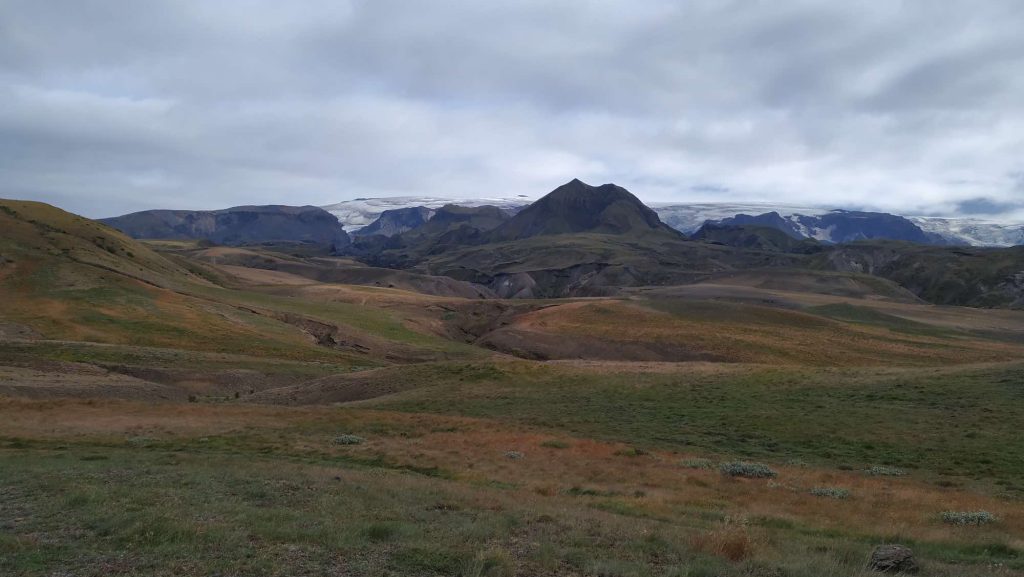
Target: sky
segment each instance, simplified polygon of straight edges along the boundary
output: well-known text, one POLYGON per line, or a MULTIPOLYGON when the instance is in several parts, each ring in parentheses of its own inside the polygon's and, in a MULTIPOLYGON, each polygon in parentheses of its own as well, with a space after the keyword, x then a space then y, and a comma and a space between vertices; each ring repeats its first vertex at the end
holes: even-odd
POLYGON ((624 186, 648 202, 758 202, 883 210, 897 213, 1024 218, 1024 3, 1018 0, 712 1, 521 0, 514 2, 353 0, 347 1, 135 0, 0 0, 0 196, 44 201, 93 218, 153 208, 213 209, 246 204, 328 204, 358 197, 425 195, 448 197, 537 197, 574 178, 624 186))

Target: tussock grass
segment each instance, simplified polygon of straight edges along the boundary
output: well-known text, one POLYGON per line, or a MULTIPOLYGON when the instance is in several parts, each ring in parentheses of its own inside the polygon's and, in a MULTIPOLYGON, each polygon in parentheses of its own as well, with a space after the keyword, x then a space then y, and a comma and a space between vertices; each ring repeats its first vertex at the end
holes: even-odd
POLYGON ((344 434, 336 436, 333 440, 334 444, 341 445, 359 445, 364 443, 366 439, 362 437, 356 435, 350 434, 344 434))

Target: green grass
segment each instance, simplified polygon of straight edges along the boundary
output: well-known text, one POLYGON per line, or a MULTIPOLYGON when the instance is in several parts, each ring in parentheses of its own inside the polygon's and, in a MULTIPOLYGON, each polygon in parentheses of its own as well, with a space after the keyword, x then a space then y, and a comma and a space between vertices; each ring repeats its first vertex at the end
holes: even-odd
POLYGON ((846 322, 869 325, 886 328, 898 333, 927 336, 946 337, 965 336, 964 333, 906 319, 885 313, 866 307, 842 303, 833 304, 810 307, 804 310, 811 313, 846 322))
POLYGON ((356 575, 482 575, 497 568, 534 574, 545 565, 582 567, 584 560, 601 559, 646 567, 645 575, 663 575, 673 567, 704 558, 687 550, 674 527, 641 528, 617 519, 601 519, 600 512, 553 516, 543 505, 523 504, 496 491, 403 472, 341 465, 300 464, 265 455, 220 455, 215 461, 191 452, 154 450, 126 451, 108 447, 76 447, 29 451, 0 450, 0 484, 6 497, 0 520, 5 529, 0 540, 0 574, 38 577, 63 572, 79 575, 139 574, 156 575, 207 575, 211 574, 288 575, 344 571, 356 575), (638 548, 651 530, 676 536, 638 548), (92 459, 98 450, 107 459, 92 459), (480 509, 480 498, 492 504, 480 509))
POLYGON ((1018 363, 987 368, 930 369, 820 369, 750 368, 706 374, 596 373, 574 374, 568 371, 522 364, 476 382, 449 381, 439 369, 436 379, 420 372, 421 388, 375 401, 377 406, 405 411, 484 417, 566 431, 576 435, 684 451, 697 450, 748 459, 755 458, 781 463, 793 459, 832 466, 847 464, 862 468, 874 465, 889 465, 936 474, 1000 482, 1006 491, 1024 495, 1024 440, 1017 428, 1024 418, 1024 367, 1018 363))
POLYGON ((334 374, 340 371, 373 366, 371 361, 363 359, 361 365, 353 366, 346 362, 313 362, 220 353, 208 353, 178 349, 75 342, 0 342, 0 363, 11 365, 32 365, 41 361, 72 362, 108 366, 130 366, 152 368, 183 369, 212 372, 234 370, 250 370, 270 375, 274 374, 313 378, 334 374))
MULTIPOLYGON (((728 520, 656 516, 646 511, 643 495, 624 496, 585 487, 573 488, 567 495, 544 498, 412 470, 401 465, 294 452, 280 442, 282 434, 251 429, 233 436, 136 444, 86 439, 0 443, 0 488, 5 498, 0 513, 0 574, 24 577, 41 577, 55 574, 189 576, 218 574, 274 576, 341 573, 355 575, 491 575, 576 574, 666 576, 705 574, 736 577, 758 571, 802 577, 857 574, 875 537, 816 531, 785 520, 752 520, 744 531, 767 544, 771 552, 742 562, 728 562, 691 547, 694 531, 734 527, 728 520)), ((997 561, 1019 569, 1019 551, 999 541, 974 540, 962 543, 909 543, 930 559, 957 563, 957 575, 981 575, 985 563, 997 561)), ((313 434, 301 428, 287 431, 285 436, 313 434)))
POLYGON ((406 327, 399 318, 384 309, 347 303, 314 301, 247 291, 231 290, 215 287, 194 286, 187 289, 187 293, 226 304, 259 307, 271 310, 296 314, 352 327, 376 337, 433 351, 457 353, 468 358, 479 358, 485 356, 486 352, 470 345, 414 331, 406 327))

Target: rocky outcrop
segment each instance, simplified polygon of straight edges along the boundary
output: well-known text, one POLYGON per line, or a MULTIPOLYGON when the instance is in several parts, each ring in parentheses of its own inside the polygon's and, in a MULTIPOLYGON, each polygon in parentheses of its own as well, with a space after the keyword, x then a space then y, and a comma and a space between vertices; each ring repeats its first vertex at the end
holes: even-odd
POLYGON ((869 568, 874 571, 885 573, 917 573, 919 569, 913 554, 911 550, 901 545, 895 544, 890 544, 877 547, 872 554, 869 564, 869 568))

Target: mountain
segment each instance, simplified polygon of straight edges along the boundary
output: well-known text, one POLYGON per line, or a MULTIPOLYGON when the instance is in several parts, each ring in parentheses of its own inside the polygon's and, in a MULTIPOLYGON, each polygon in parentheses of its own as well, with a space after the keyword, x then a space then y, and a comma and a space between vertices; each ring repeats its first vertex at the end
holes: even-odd
POLYGON ((595 187, 575 179, 558 188, 519 212, 510 220, 493 230, 487 237, 493 242, 516 240, 540 236, 582 233, 615 234, 615 235, 656 233, 680 236, 678 232, 661 222, 657 214, 624 188, 610 183, 595 187))
POLYGON ((435 210, 422 206, 385 210, 379 217, 370 224, 351 233, 354 236, 378 235, 393 236, 421 226, 432 218, 435 214, 435 210))
POLYGON ((151 210, 100 220, 134 238, 147 239, 179 240, 206 239, 218 244, 233 245, 272 242, 310 242, 341 247, 349 245, 349 237, 335 217, 321 208, 310 206, 297 207, 273 205, 269 206, 245 206, 213 211, 151 210))

